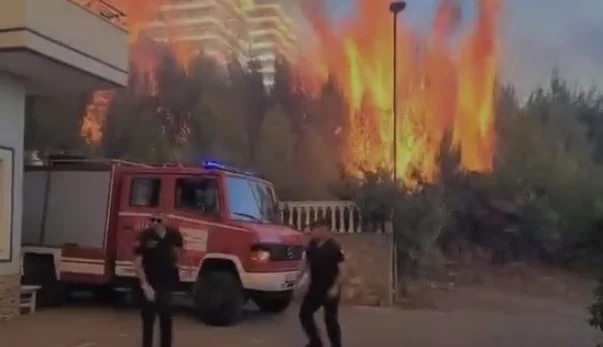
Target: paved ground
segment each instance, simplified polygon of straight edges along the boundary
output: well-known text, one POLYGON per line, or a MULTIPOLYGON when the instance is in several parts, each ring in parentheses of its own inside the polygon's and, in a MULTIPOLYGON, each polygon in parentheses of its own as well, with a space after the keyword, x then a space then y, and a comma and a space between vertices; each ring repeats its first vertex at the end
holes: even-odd
MULTIPOLYGON (((584 308, 558 304, 552 305, 545 300, 531 299, 497 307, 474 309, 455 309, 447 312, 420 310, 398 310, 349 307, 342 309, 341 319, 347 347, 435 347, 439 346, 454 347, 591 347, 595 345, 597 334, 585 324, 584 308)), ((105 307, 80 306, 41 311, 29 316, 23 316, 13 321, 0 323, 0 339, 2 346, 13 347, 115 347, 138 346, 138 316, 135 310, 116 310, 105 307)), ((213 328, 200 324, 184 312, 179 313, 176 320, 176 341, 174 347, 223 346, 245 346, 288 347, 303 346, 303 340, 296 321, 296 308, 292 307, 285 315, 272 317, 251 313, 247 320, 238 326, 229 328, 213 328)))

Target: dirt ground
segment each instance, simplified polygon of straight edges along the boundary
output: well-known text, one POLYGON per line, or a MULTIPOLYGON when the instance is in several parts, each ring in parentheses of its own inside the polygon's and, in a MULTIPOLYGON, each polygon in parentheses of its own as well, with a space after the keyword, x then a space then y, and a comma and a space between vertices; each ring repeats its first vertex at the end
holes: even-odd
MULTIPOLYGON (((435 347, 439 346, 454 347, 594 347, 600 336, 586 324, 584 306, 555 299, 466 290, 460 300, 474 299, 475 305, 450 306, 446 309, 434 310, 422 310, 345 307, 341 309, 341 318, 344 334, 344 345, 348 347, 435 347)), ((2 346, 13 347, 105 347, 138 346, 139 319, 135 309, 113 309, 108 307, 79 303, 65 308, 39 311, 32 315, 24 315, 14 321, 0 322, 0 340, 2 346)), ((175 323, 175 347, 222 346, 258 346, 275 347, 304 346, 304 341, 297 322, 297 307, 294 306, 282 316, 269 316, 251 312, 245 321, 236 327, 222 328, 212 328, 199 323, 184 311, 178 313, 175 323)))

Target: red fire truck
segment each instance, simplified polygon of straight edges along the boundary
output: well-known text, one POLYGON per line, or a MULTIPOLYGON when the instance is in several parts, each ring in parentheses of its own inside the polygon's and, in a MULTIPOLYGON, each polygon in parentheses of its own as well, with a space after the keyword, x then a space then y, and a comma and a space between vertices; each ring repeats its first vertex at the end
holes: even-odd
POLYGON ((62 302, 65 292, 72 288, 91 287, 101 292, 118 288, 131 288, 136 282, 133 264, 133 244, 139 232, 147 226, 151 215, 162 212, 166 217, 166 224, 179 229, 184 239, 183 255, 179 267, 182 291, 192 296, 198 316, 209 325, 231 325, 241 318, 244 305, 250 298, 264 311, 276 313, 285 310, 292 298, 293 283, 303 252, 303 234, 280 223, 272 184, 249 173, 233 169, 216 162, 206 162, 198 167, 166 166, 160 167, 112 160, 107 161, 55 158, 44 165, 26 167, 24 175, 22 251, 23 284, 40 285, 39 301, 48 305, 56 305, 62 302))

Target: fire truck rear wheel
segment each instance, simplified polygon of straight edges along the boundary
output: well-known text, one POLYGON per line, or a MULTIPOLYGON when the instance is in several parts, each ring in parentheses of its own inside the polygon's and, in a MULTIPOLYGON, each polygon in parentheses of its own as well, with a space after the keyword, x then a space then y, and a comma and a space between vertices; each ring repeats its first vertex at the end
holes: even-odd
POLYGON ((242 286, 237 275, 230 271, 220 270, 204 272, 200 277, 196 286, 194 293, 195 308, 199 319, 208 325, 219 326, 227 326, 234 325, 243 318, 243 311, 246 301, 242 286))

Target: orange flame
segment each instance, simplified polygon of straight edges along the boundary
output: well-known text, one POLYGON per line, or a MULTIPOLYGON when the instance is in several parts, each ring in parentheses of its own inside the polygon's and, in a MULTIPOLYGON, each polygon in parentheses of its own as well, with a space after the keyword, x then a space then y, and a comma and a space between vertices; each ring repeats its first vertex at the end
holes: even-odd
MULTIPOLYGON (((145 77, 141 85, 135 86, 130 86, 141 92, 151 95, 157 94, 157 79, 155 74, 159 65, 161 56, 158 54, 157 45, 149 39, 144 37, 142 33, 147 23, 156 18, 162 5, 168 4, 171 0, 105 0, 105 2, 126 14, 126 24, 129 31, 131 69, 139 75, 145 77)), ((80 132, 88 144, 98 148, 102 140, 105 122, 111 101, 113 93, 109 91, 98 91, 93 93, 91 103, 87 106, 80 132)), ((162 19, 167 36, 167 44, 173 57, 179 65, 188 73, 189 64, 193 55, 192 47, 184 41, 177 40, 177 37, 183 33, 177 30, 178 26, 172 25, 173 18, 167 13, 162 19)), ((82 2, 83 6, 88 2, 82 2)))
MULTIPOLYGON (((497 29, 499 12, 498 0, 479 0, 477 17, 470 34, 454 45, 454 35, 460 23, 460 9, 454 2, 443 0, 438 8, 428 40, 422 41, 402 23, 398 33, 397 72, 397 133, 395 144, 397 150, 396 169, 400 178, 410 179, 412 173, 419 173, 425 180, 434 180, 438 176, 440 151, 447 134, 451 134, 453 149, 459 150, 461 167, 470 171, 488 171, 492 169, 494 145, 494 99, 498 57, 497 29)), ((311 52, 316 74, 326 78, 325 70, 333 74, 348 101, 351 110, 348 119, 347 141, 344 164, 348 172, 359 174, 362 169, 374 170, 380 167, 392 169, 393 143, 392 92, 393 16, 388 10, 389 0, 355 0, 355 14, 336 26, 327 20, 324 4, 321 0, 305 3, 304 11, 318 40, 318 49, 311 52)))
POLYGON ((95 146, 101 143, 103 136, 103 127, 110 103, 113 95, 111 91, 98 91, 93 94, 91 102, 86 108, 80 131, 80 135, 85 139, 87 143, 95 146))
MULTIPOLYGON (((304 49, 312 54, 298 62, 297 72, 315 92, 327 79, 329 73, 333 75, 349 105, 346 126, 346 144, 342 160, 348 172, 358 175, 365 169, 374 170, 380 167, 393 168, 393 148, 395 144, 397 155, 395 164, 399 177, 408 180, 415 171, 428 181, 436 180, 439 172, 439 155, 447 136, 451 136, 452 149, 458 151, 462 168, 469 171, 491 171, 495 142, 494 123, 494 97, 499 55, 497 35, 500 10, 498 0, 477 0, 477 15, 468 34, 459 38, 461 26, 460 10, 455 0, 441 0, 429 34, 425 40, 401 22, 398 29, 397 71, 397 134, 394 144, 392 108, 392 95, 393 18, 389 10, 389 0, 355 0, 354 15, 341 22, 335 23, 328 20, 325 8, 325 0, 299 0, 317 41, 309 44, 304 49)), ((106 0, 128 14, 127 22, 131 33, 131 61, 135 72, 147 75, 145 86, 132 86, 152 95, 157 92, 155 73, 160 62, 153 42, 142 39, 140 34, 144 24, 156 17, 161 6, 171 0, 106 0)), ((87 110, 82 127, 82 135, 93 145, 99 145, 111 93, 97 92, 87 110)), ((168 35, 168 46, 180 65, 186 70, 194 52, 188 45, 176 39, 185 32, 175 32, 168 14, 163 19, 168 35)))

